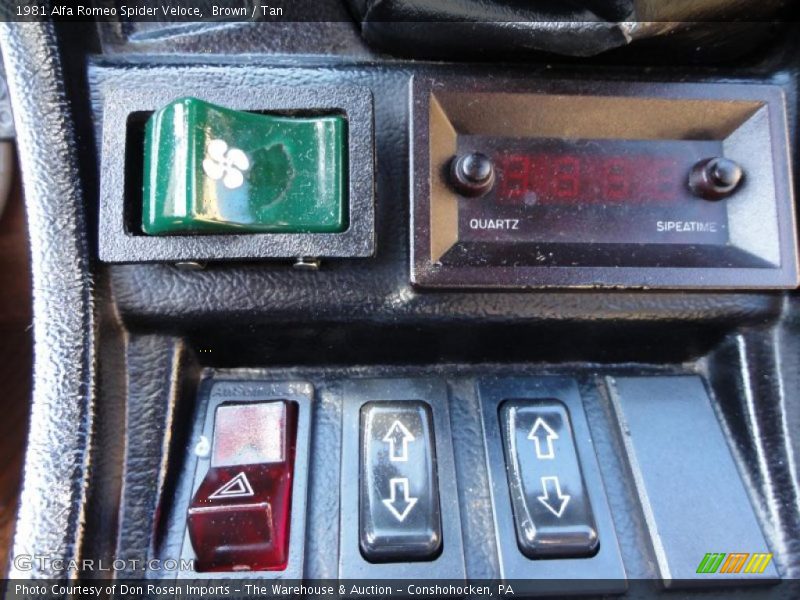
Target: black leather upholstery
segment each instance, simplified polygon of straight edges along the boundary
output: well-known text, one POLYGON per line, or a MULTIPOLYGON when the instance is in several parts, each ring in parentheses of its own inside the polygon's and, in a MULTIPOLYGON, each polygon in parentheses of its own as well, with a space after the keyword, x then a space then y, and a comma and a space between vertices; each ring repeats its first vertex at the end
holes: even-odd
POLYGON ((540 0, 525 2, 514 0, 348 0, 362 27, 363 36, 371 44, 383 50, 400 55, 457 60, 472 59, 518 59, 528 57, 534 52, 586 57, 631 45, 651 59, 674 62, 678 60, 731 57, 743 54, 765 38, 768 29, 763 22, 773 17, 786 2, 782 0, 730 0, 726 2, 699 0, 692 2, 664 2, 660 0, 540 0))

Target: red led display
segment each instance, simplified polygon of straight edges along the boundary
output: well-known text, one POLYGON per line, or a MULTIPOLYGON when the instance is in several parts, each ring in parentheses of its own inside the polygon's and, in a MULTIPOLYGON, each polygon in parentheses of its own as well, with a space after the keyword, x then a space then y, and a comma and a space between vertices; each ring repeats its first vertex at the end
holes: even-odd
POLYGON ((494 157, 498 179, 496 187, 497 201, 502 204, 530 206, 554 204, 587 203, 620 203, 643 202, 669 203, 685 197, 684 175, 675 156, 641 155, 576 154, 539 152, 535 153, 504 153, 494 157))

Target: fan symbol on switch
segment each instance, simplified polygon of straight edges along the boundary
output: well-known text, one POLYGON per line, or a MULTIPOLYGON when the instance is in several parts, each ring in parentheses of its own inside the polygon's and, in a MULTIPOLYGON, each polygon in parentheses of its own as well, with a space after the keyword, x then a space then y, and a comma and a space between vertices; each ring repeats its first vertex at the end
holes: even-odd
POLYGON ((208 496, 208 500, 219 500, 233 498, 249 497, 255 495, 251 485, 244 472, 241 472, 232 479, 219 488, 214 492, 208 496))
POLYGON ((213 139, 207 144, 206 155, 202 163, 203 169, 207 176, 213 180, 222 180, 223 185, 229 189, 239 188, 244 182, 243 172, 249 170, 250 162, 246 154, 238 148, 233 147, 229 148, 227 143, 220 139, 213 139))

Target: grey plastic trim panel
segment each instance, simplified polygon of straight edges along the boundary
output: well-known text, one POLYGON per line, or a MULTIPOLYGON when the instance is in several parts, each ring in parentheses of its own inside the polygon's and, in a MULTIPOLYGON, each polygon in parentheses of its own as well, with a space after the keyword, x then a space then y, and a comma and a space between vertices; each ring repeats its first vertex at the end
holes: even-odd
POLYGON ((342 388, 342 433, 339 574, 340 579, 438 579, 457 580, 465 578, 465 570, 459 505, 456 490, 455 468, 448 405, 448 390, 444 379, 355 379, 344 381, 342 388), (415 562, 370 563, 361 554, 359 544, 359 431, 361 406, 370 401, 415 401, 425 401, 431 408, 440 496, 442 539, 441 553, 434 560, 415 562))
POLYGON ((777 582, 779 578, 773 559, 762 574, 697 573, 698 566, 706 553, 767 553, 771 551, 765 539, 702 380, 697 376, 662 376, 658 377, 607 377, 606 380, 626 452, 627 463, 635 486, 649 534, 652 551, 665 586, 675 589, 777 582))
POLYGON ((278 87, 259 85, 249 87, 241 85, 242 77, 232 69, 218 72, 218 87, 209 88, 205 82, 194 80, 190 72, 175 68, 175 87, 138 88, 122 78, 103 98, 102 156, 100 186, 99 255, 101 261, 115 263, 240 260, 262 258, 337 257, 371 257, 375 250, 373 104, 371 90, 363 87, 314 86, 278 87), (347 120, 348 134, 348 229, 340 233, 284 233, 150 236, 129 231, 126 225, 126 203, 143 202, 141 197, 126 197, 126 154, 131 151, 128 138, 128 121, 132 114, 151 112, 183 96, 191 96, 237 110, 290 112, 294 111, 343 112, 347 120))
MULTIPOLYGON (((178 578, 228 579, 226 578, 271 580, 278 579, 302 579, 304 574, 306 512, 310 453, 311 414, 314 394, 313 384, 301 381, 274 382, 218 380, 211 383, 204 409, 202 435, 210 442, 213 438, 214 417, 217 406, 224 402, 260 402, 282 399, 297 403, 298 408, 296 442, 291 508, 289 550, 286 570, 280 571, 239 572, 233 573, 201 573, 182 571, 178 573, 178 578)), ((209 468, 211 456, 199 457, 193 453, 195 459, 192 492, 194 494, 209 468)), ((181 559, 193 559, 195 555, 188 534, 188 528, 185 528, 181 559)), ((190 440, 190 452, 194 449, 199 441, 200 437, 190 440)))
POLYGON ((576 382, 570 378, 558 377, 535 378, 486 378, 478 380, 476 387, 480 400, 486 457, 489 474, 495 530, 502 578, 516 580, 521 587, 519 592, 528 595, 569 594, 605 594, 622 593, 627 590, 627 579, 607 498, 589 428, 576 382), (594 513, 600 545, 597 554, 588 558, 531 560, 522 554, 517 544, 502 441, 498 409, 502 402, 511 399, 557 399, 568 408, 575 439, 575 445, 582 469, 586 488, 594 513))

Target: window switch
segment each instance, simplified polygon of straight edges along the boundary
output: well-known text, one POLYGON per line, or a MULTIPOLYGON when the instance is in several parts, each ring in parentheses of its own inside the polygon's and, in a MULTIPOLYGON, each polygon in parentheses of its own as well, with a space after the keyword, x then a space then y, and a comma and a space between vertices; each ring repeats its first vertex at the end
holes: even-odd
POLYGON ((193 498, 188 513, 189 536, 196 555, 195 567, 199 571, 260 571, 285 570, 288 554, 297 415, 297 405, 283 400, 257 403, 223 404, 216 409, 210 467, 193 498))
POLYGON ((442 537, 432 418, 429 405, 419 401, 383 402, 368 402, 361 409, 361 447, 359 519, 360 523, 360 545, 362 554, 369 562, 408 562, 434 559, 441 551, 442 537))
POLYGON ((345 158, 346 122, 343 116, 278 116, 232 110, 192 98, 181 98, 153 113, 146 126, 144 157, 142 231, 149 235, 213 233, 259 233, 342 232, 346 227, 345 158))
POLYGON ((561 402, 554 400, 515 400, 504 402, 500 408, 500 418, 508 481, 518 546, 521 552, 529 558, 576 558, 593 556, 597 551, 599 543, 594 517, 578 459, 567 409, 561 402))

